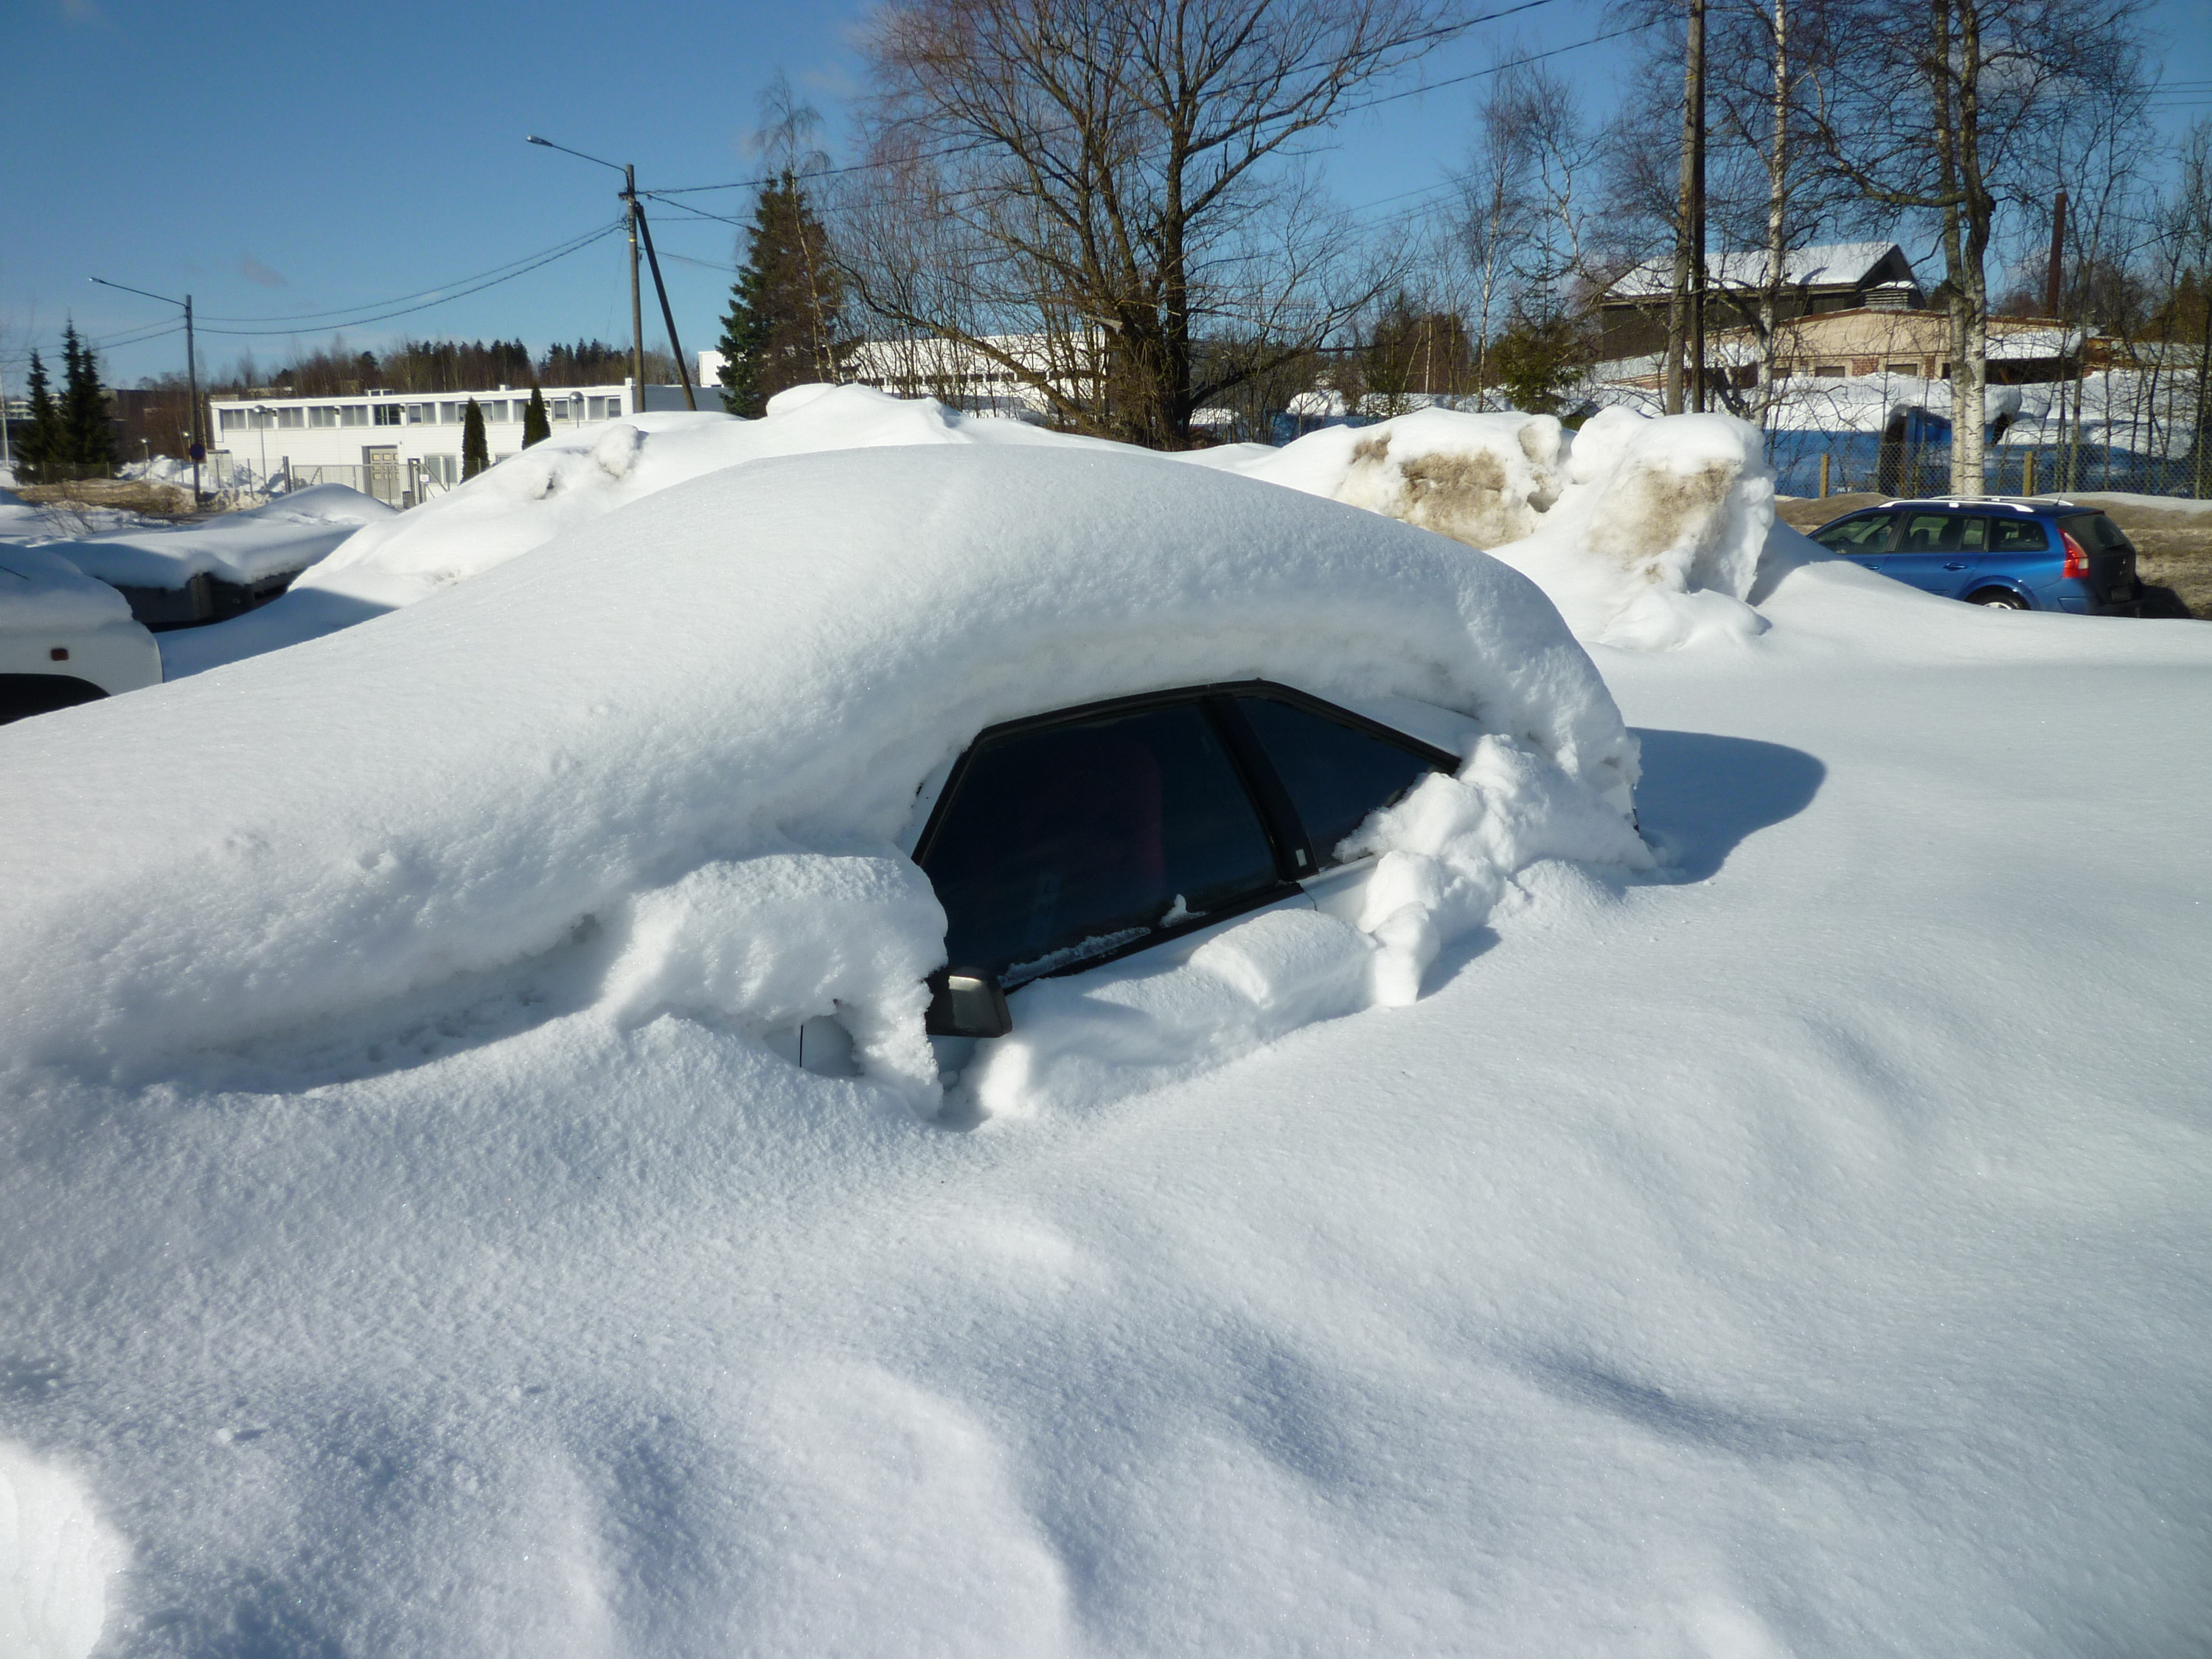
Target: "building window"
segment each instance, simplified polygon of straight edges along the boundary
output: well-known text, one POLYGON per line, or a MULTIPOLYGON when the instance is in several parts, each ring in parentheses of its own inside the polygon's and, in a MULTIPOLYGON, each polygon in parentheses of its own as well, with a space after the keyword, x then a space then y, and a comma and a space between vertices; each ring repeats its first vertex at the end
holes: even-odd
POLYGON ((307 426, 317 428, 330 428, 337 425, 339 411, 335 406, 314 406, 307 410, 307 426))
POLYGON ((1916 362, 1893 362, 1887 365, 1887 372, 1893 375, 1917 377, 1920 371, 1919 365, 1916 362))
POLYGON ((338 425, 344 427, 362 427, 369 424, 369 407, 366 405, 346 405, 338 407, 338 425))
POLYGON ((1845 365, 1839 363, 1815 364, 1811 373, 1817 378, 1844 378, 1846 374, 1845 365))
POLYGON ((485 422, 503 422, 507 418, 507 403, 501 399, 479 404, 485 422))
POLYGON ((246 412, 238 410, 224 409, 218 411, 220 428, 225 432, 238 430, 246 427, 246 412))
POLYGON ((275 409, 275 425, 280 428, 295 429, 303 428, 305 424, 305 410, 297 407, 275 409))
POLYGON ((376 426, 398 426, 403 423, 404 409, 401 405, 387 404, 372 405, 374 422, 376 426))

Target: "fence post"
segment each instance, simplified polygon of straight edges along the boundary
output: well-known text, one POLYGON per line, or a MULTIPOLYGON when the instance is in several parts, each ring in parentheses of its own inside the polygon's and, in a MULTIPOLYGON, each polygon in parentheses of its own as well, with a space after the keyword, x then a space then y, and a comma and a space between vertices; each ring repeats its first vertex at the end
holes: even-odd
POLYGON ((1832 457, 1831 453, 1824 453, 1821 458, 1820 477, 1820 498, 1826 499, 1830 494, 1831 469, 1832 457))

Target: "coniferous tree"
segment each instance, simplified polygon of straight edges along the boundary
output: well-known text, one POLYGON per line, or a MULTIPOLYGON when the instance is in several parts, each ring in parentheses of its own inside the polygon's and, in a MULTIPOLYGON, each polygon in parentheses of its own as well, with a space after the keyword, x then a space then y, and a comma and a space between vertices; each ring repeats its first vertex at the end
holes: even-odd
POLYGON ((471 397, 465 404, 461 452, 462 461, 461 474, 464 482, 488 470, 490 465, 488 441, 483 413, 476 399, 471 397))
POLYGON ((65 375, 61 411, 65 459, 79 468, 96 468, 112 464, 117 459, 113 434, 98 380, 96 356, 90 347, 81 343, 71 325, 65 326, 64 340, 65 375))
POLYGON ((550 418, 540 387, 533 383, 530 400, 524 415, 521 445, 525 449, 550 436, 550 418))
POLYGON ((830 255, 827 232, 813 212, 792 169, 787 167, 761 191, 720 343, 725 362, 720 373, 724 405, 732 414, 757 417, 772 395, 792 386, 836 380, 851 344, 842 335, 842 286, 830 255))
POLYGON ((32 350, 27 380, 32 422, 19 452, 27 482, 42 479, 45 466, 60 460, 64 446, 61 414, 52 392, 48 373, 37 350, 32 350))

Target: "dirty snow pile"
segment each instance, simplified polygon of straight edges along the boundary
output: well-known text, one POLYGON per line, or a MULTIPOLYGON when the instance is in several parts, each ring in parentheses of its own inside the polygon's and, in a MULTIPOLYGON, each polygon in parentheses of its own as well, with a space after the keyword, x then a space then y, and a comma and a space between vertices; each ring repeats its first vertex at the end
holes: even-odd
POLYGON ((323 559, 362 527, 398 518, 396 510, 361 492, 337 484, 311 487, 253 509, 228 514, 180 527, 149 526, 108 532, 52 544, 88 575, 117 586, 180 589, 202 574, 240 586, 250 586, 285 572, 303 569, 323 559))
POLYGON ((505 459, 474 480, 355 538, 268 607, 164 644, 167 673, 174 678, 312 638, 410 604, 510 561, 623 506, 696 477, 750 460, 834 449, 921 445, 1117 447, 1040 431, 1018 422, 964 416, 930 399, 902 399, 860 386, 793 387, 770 400, 765 417, 752 422, 715 412, 645 413, 566 432, 505 459))
MULTIPOLYGON (((1383 829, 1392 900, 1372 921, 1376 994, 1406 1001, 1443 939, 1480 924, 1515 869, 1557 850, 1632 864, 1644 854, 1628 824, 1634 753, 1594 672, 1535 590, 1505 569, 1381 520, 1123 452, 1030 447, 796 457, 665 488, 425 610, 144 700, 103 733, 115 794, 63 784, 79 774, 86 728, 50 716, 11 748, 10 842, 44 848, 0 903, 0 972, 24 987, 0 1016, 0 1049, 21 1059, 138 1075, 187 1049, 346 1015, 461 974, 500 971, 589 933, 621 943, 608 994, 626 1021, 702 1008, 757 1034, 836 1012, 860 1041, 863 1067, 927 1110, 937 1104, 939 1077, 921 1030, 921 977, 942 959, 942 919, 923 879, 895 845, 922 781, 984 725, 1047 708, 1174 684, 1261 675, 1338 693, 1419 697, 1477 716, 1468 781, 1438 780, 1383 829), (190 734, 239 720, 252 726, 253 748, 213 757, 190 734), (270 750, 301 754, 314 781, 265 764, 270 750)), ((556 453, 550 467, 599 466, 588 449, 556 453)))
POLYGON ((1636 649, 1673 649, 1710 632, 1744 638, 1765 626, 1747 604, 1772 516, 1772 485, 1758 429, 1727 416, 1643 416, 1626 409, 1604 410, 1571 434, 1553 416, 1462 412, 1433 408, 1362 428, 1325 428, 1275 452, 1244 452, 1205 463, 1399 518, 1482 549, 1537 580, 1581 639, 1636 649))

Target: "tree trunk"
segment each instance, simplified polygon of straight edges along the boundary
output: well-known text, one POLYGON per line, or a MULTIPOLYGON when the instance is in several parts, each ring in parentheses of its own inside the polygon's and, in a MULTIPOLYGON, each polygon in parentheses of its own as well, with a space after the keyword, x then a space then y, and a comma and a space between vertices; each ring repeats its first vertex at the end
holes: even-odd
POLYGON ((1767 268, 1759 312, 1760 356, 1758 367, 1760 424, 1766 425, 1774 408, 1778 295, 1783 284, 1785 265, 1789 112, 1791 92, 1789 70, 1787 0, 1773 0, 1773 122, 1769 167, 1770 188, 1767 220, 1767 268))

